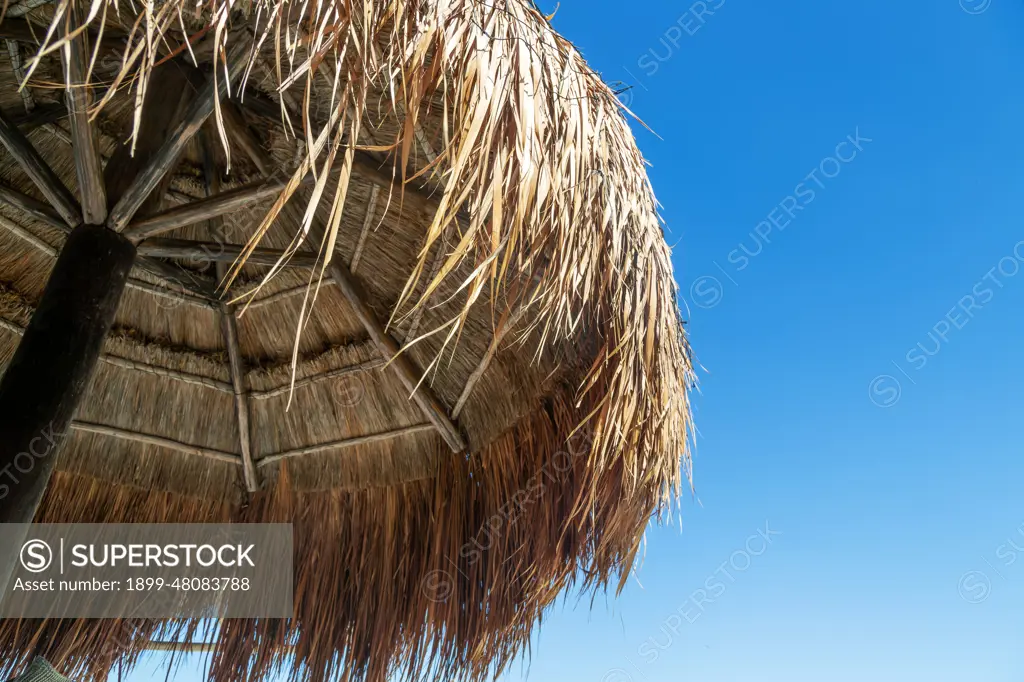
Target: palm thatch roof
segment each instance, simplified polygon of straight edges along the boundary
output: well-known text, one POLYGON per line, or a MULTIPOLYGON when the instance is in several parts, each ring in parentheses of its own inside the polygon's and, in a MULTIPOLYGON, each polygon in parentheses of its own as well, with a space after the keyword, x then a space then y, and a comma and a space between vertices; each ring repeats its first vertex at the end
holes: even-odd
MULTIPOLYGON (((291 522, 295 527, 296 607, 292 620, 224 620, 211 659, 211 680, 257 679, 282 669, 293 679, 382 680, 432 675, 485 679, 521 652, 544 608, 574 583, 587 590, 626 579, 648 520, 667 508, 689 474, 691 361, 654 194, 623 110, 615 95, 527 0, 255 0, 248 2, 22 0, 8 6, 0 30, 9 50, 0 67, 0 110, 27 138, 85 211, 110 212, 106 224, 137 241, 140 256, 36 521, 44 522, 291 522), (137 214, 123 210, 126 183, 208 95, 213 114, 197 118, 137 214), (108 205, 97 205, 71 145, 87 119, 103 173, 108 205)), ((0 362, 9 362, 77 213, 40 190, 11 154, 0 157, 0 362)), ((103 679, 115 665, 131 665, 154 639, 199 636, 197 621, 5 621, 0 623, 5 675, 38 653, 75 679, 103 679)))

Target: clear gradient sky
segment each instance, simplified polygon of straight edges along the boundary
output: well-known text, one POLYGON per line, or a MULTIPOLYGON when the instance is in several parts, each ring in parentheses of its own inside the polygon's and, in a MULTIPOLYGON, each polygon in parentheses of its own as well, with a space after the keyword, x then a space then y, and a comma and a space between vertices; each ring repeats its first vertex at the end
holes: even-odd
MULTIPOLYGON (((552 21, 607 79, 635 86, 623 98, 662 138, 635 127, 664 211, 701 372, 694 498, 685 499, 673 526, 650 529, 644 564, 621 597, 560 603, 544 621, 530 659, 505 675, 502 682, 676 682, 1015 681, 1024 679, 1024 553, 1024 484, 1021 434, 1024 417, 1024 10, 1015 0, 879 0, 772 3, 733 0, 677 1, 565 0, 552 21)), ((150 679, 151 670, 140 669, 133 679, 150 679)))

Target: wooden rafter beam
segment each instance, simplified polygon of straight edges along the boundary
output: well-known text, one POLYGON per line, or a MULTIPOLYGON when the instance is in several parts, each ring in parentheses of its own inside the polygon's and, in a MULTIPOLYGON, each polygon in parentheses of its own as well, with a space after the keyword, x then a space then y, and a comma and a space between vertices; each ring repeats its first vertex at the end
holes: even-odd
POLYGON ((191 271, 174 264, 146 256, 141 253, 136 260, 135 267, 165 282, 169 283, 214 305, 219 301, 219 296, 214 279, 191 271))
MULTIPOLYGON (((174 239, 155 238, 144 240, 138 244, 139 253, 150 257, 192 259, 219 262, 233 263, 246 250, 244 246, 223 244, 216 242, 210 242, 174 239)), ((286 255, 284 251, 272 249, 256 248, 247 257, 246 264, 273 266, 286 255)), ((306 252, 300 252, 290 256, 286 264, 293 267, 311 268, 317 264, 317 255, 306 252)))
POLYGON ((106 224, 116 231, 125 229, 138 210, 158 186, 163 178, 171 169, 187 145, 214 110, 216 101, 224 96, 228 89, 229 81, 236 79, 243 69, 246 62, 244 58, 249 48, 247 41, 239 40, 232 47, 227 59, 227 74, 219 70, 216 78, 210 78, 188 109, 183 119, 175 126, 161 146, 153 153, 111 210, 106 224))
POLYGON ((155 214, 133 220, 123 233, 127 237, 135 242, 168 232, 175 229, 222 216, 248 206, 255 202, 278 195, 287 183, 287 179, 282 180, 264 180, 255 182, 155 214))
POLYGON ((6 115, 3 111, 0 111, 0 142, 23 169, 66 223, 72 227, 82 223, 78 204, 63 183, 20 130, 6 115))
POLYGON ((68 226, 56 212, 48 205, 30 196, 23 194, 12 188, 0 185, 0 201, 9 204, 33 218, 49 226, 64 232, 68 231, 68 226))
MULTIPOLYGON (((67 42, 61 50, 66 76, 66 98, 74 156, 83 219, 90 224, 103 224, 107 216, 107 199, 100 154, 94 128, 89 118, 89 108, 91 104, 91 92, 86 82, 88 73, 89 37, 88 32, 83 32, 75 39, 67 42)), ((83 7, 78 3, 70 3, 68 11, 69 30, 76 28, 83 23, 83 7)))
MULTIPOLYGON (((259 475, 254 462, 251 442, 250 405, 249 390, 245 382, 246 372, 240 349, 236 316, 234 307, 226 303, 221 303, 221 325, 228 354, 236 413, 244 480, 250 493, 258 491, 260 487, 259 475)), ((218 275, 222 276, 223 268, 218 267, 218 275)))
MULTIPOLYGON (((251 432, 250 391, 246 383, 246 368, 241 352, 235 307, 222 300, 220 307, 221 327, 228 355, 234 402, 236 410, 236 420, 244 479, 247 489, 252 494, 260 489, 260 478, 253 459, 251 432)), ((215 164, 209 130, 200 131, 199 141, 202 150, 205 191, 208 196, 220 192, 220 176, 215 164)), ((215 271, 218 281, 223 281, 228 268, 223 262, 217 262, 215 271)), ((219 217, 211 222, 218 228, 222 225, 219 217)))
POLYGON ((466 447, 466 442, 444 407, 428 386, 422 384, 412 362, 407 355, 401 354, 399 344, 386 330, 367 303, 361 287, 338 257, 333 257, 328 267, 328 271, 382 355, 388 361, 388 365, 400 380, 412 399, 454 452, 462 452, 466 447))

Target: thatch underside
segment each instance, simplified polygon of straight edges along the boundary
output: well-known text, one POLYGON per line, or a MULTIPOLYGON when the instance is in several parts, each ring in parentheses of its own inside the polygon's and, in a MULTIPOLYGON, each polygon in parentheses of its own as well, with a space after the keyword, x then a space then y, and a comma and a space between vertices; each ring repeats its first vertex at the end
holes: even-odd
MULTIPOLYGON (((322 4, 261 0, 242 7, 216 0, 197 8, 180 0, 134 5, 97 0, 87 29, 94 58, 88 85, 101 166, 137 142, 147 116, 166 115, 226 72, 225 57, 245 47, 246 84, 235 83, 136 219, 256 183, 294 180, 281 197, 266 196, 218 217, 175 228, 161 237, 292 252, 319 259, 317 267, 271 267, 241 258, 219 284, 234 309, 202 296, 217 274, 208 258, 154 258, 161 268, 134 268, 95 375, 76 415, 37 522, 292 522, 295 527, 296 603, 292 620, 221 622, 211 661, 211 681, 236 682, 283 670, 292 679, 485 678, 522 651, 544 608, 572 584, 590 589, 625 580, 649 520, 667 508, 689 474, 691 360, 675 296, 670 257, 640 153, 614 94, 526 0, 332 0, 322 4), (384 323, 468 446, 457 454, 408 392, 341 285, 318 277, 337 258, 361 286, 365 311, 384 323), (241 474, 247 457, 254 459, 260 490, 241 474), (226 314, 236 316, 237 344, 223 331, 226 314), (248 405, 249 438, 240 433, 240 405, 248 405)), ((74 196, 79 196, 59 46, 70 4, 21 0, 0 23, 9 50, 0 50, 0 106, 74 196)), ((69 229, 12 156, 0 153, 0 365, 9 363, 69 229)), ((196 622, 0 621, 1 676, 39 653, 75 678, 103 680, 115 665, 130 667, 153 638, 206 637, 196 622)))

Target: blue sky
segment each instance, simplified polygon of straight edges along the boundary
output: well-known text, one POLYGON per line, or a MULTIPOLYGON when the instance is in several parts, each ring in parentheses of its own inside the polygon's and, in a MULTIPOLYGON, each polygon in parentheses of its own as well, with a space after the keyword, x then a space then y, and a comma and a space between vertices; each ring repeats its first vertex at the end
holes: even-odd
POLYGON ((644 565, 619 599, 561 603, 546 617, 529 659, 502 678, 510 682, 810 681, 1015 680, 1024 676, 1024 551, 1024 512, 1020 427, 1024 413, 1024 241, 1024 8, 1010 0, 932 0, 772 3, 708 0, 704 2, 563 2, 553 22, 607 79, 635 85, 623 98, 662 138, 636 128, 675 248, 676 272, 702 371, 694 499, 686 498, 672 526, 650 529, 644 565))

